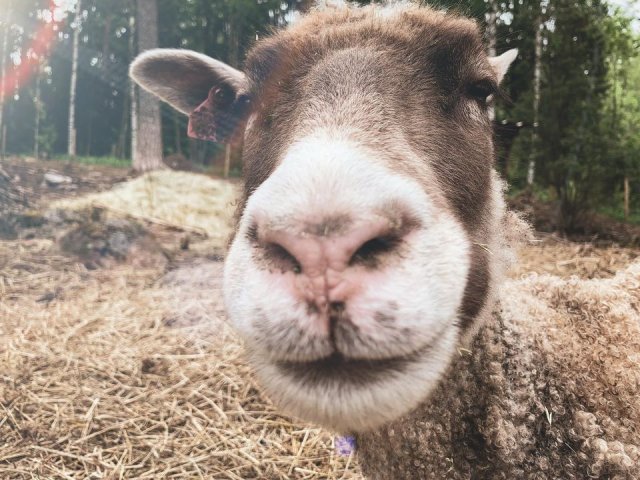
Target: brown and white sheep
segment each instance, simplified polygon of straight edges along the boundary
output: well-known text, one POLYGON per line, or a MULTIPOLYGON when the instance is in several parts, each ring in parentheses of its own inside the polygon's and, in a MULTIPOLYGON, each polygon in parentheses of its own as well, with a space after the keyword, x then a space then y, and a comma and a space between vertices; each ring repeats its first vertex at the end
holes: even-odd
MULTIPOLYGON (((363 467, 372 478, 570 478, 638 476, 638 373, 628 367, 638 361, 638 333, 630 314, 638 309, 630 294, 625 316, 626 346, 618 345, 617 331, 604 320, 583 325, 560 305, 548 309, 548 315, 534 315, 538 303, 514 304, 507 290, 503 307, 509 315, 494 314, 496 293, 510 255, 512 217, 505 211, 501 184, 494 170, 490 105, 516 52, 488 58, 475 21, 408 3, 398 5, 317 9, 289 27, 257 42, 249 53, 242 72, 198 53, 180 50, 153 50, 142 54, 131 67, 134 80, 190 116, 190 135, 223 142, 244 135, 244 197, 239 207, 237 228, 225 266, 225 301, 230 320, 245 339, 249 356, 267 393, 284 411, 358 438, 363 467), (580 353, 580 348, 601 338, 609 346, 580 353), (593 362, 605 362, 596 379, 585 373, 597 368, 593 362)), ((538 289, 539 296, 553 296, 554 285, 532 281, 509 287, 538 289)))

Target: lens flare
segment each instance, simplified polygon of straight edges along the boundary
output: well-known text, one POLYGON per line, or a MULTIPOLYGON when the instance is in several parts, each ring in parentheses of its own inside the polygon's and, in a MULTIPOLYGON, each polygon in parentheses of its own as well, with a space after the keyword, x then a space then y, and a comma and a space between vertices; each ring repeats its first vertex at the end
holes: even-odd
MULTIPOLYGON (((0 96, 5 97, 14 93, 33 76, 37 73, 44 60, 48 55, 53 45, 61 24, 66 17, 66 13, 76 2, 72 0, 51 0, 48 9, 43 10, 39 16, 39 27, 36 31, 30 43, 24 49, 19 62, 9 63, 6 68, 4 78, 0 78, 0 96)), ((4 52, 7 57, 9 52, 4 52)))

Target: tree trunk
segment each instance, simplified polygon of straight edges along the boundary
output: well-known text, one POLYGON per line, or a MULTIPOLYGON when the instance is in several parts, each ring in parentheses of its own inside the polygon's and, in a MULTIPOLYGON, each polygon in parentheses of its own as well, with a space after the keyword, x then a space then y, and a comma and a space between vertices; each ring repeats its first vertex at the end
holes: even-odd
MULTIPOLYGON (((495 57, 497 53, 496 49, 497 39, 497 15, 496 0, 489 0, 489 10, 486 16, 487 22, 487 39, 488 53, 489 57, 495 57)), ((489 109, 489 117, 492 122, 495 118, 495 107, 491 106, 489 109)))
POLYGON ((542 42, 543 44, 542 34, 543 24, 542 15, 540 14, 537 19, 536 24, 535 49, 534 70, 534 85, 533 114, 532 141, 527 174, 527 185, 532 186, 535 179, 535 172, 537 151, 540 96, 541 72, 542 42))
MULTIPOLYGON (((138 114, 137 89, 135 83, 129 78, 130 90, 131 122, 130 120, 131 132, 131 151, 130 155, 132 160, 137 150, 138 114)), ((130 33, 129 42, 130 58, 134 59, 136 50, 135 45, 135 13, 132 13, 129 20, 130 33)), ((132 12, 135 12, 136 7, 133 0, 131 4, 132 12)))
MULTIPOLYGON (((239 37, 240 33, 240 23, 238 20, 238 13, 235 8, 231 8, 229 13, 228 24, 228 36, 229 52, 228 61, 231 66, 237 69, 239 65, 240 49, 240 41, 239 37)), ((225 151, 223 171, 224 178, 229 178, 232 159, 237 157, 242 148, 241 142, 232 143, 230 139, 229 142, 225 146, 225 151)))
POLYGON ((104 27, 103 36, 102 64, 102 68, 106 68, 106 66, 109 62, 110 49, 111 31, 111 27, 113 19, 113 15, 109 13, 106 18, 104 27))
POLYGON ((623 204, 624 217, 625 221, 629 219, 629 215, 630 191, 629 180, 628 176, 624 176, 624 206, 623 204))
POLYGON ((36 76, 35 95, 35 118, 34 141, 34 146, 33 153, 35 158, 38 159, 40 155, 39 146, 40 148, 40 126, 42 109, 43 107, 41 99, 41 81, 42 69, 39 65, 36 76))
POLYGON ((73 41, 72 54, 72 67, 69 104, 69 118, 68 141, 68 155, 71 157, 75 157, 77 153, 76 144, 76 124, 75 120, 76 100, 77 74, 80 32, 81 28, 81 0, 76 1, 75 12, 73 41))
MULTIPOLYGON (((163 167, 162 156, 162 145, 160 107, 159 101, 148 92, 137 89, 137 139, 133 157, 133 168, 139 171, 148 171, 163 167)), ((137 0, 137 21, 138 47, 139 53, 158 46, 158 23, 157 0, 137 0)))
MULTIPOLYGON (((2 41, 0 55, 0 137, 5 128, 3 115, 5 102, 6 88, 7 88, 6 81, 6 58, 8 47, 8 40, 10 25, 11 10, 12 6, 10 0, 4 10, 3 29, 2 41)), ((5 152, 5 145, 3 140, 2 144, 1 153, 2 158, 4 158, 5 152)))
POLYGON ((120 125, 117 142, 114 147, 114 155, 118 158, 122 159, 126 158, 126 143, 129 126, 130 96, 125 94, 123 98, 122 114, 121 116, 120 125))
POLYGON ((87 130, 88 130, 85 151, 85 156, 91 156, 91 149, 93 130, 93 116, 90 116, 89 122, 87 130))

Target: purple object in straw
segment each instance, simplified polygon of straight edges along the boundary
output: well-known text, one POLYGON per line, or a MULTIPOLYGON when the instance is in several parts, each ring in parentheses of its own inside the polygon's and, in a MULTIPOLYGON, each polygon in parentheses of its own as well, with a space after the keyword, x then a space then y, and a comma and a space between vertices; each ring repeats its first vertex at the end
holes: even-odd
POLYGON ((355 452, 356 448, 356 441, 355 437, 351 436, 335 436, 335 447, 336 451, 339 456, 349 456, 355 452))

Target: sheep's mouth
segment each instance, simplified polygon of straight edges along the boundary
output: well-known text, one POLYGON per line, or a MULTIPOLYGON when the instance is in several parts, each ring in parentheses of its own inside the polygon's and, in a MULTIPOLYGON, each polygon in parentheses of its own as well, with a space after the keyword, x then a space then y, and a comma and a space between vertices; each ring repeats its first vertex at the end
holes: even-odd
POLYGON ((331 354, 321 359, 306 361, 289 361, 281 360, 276 362, 275 366, 286 376, 302 384, 316 385, 320 383, 342 382, 346 384, 364 385, 374 382, 378 382, 386 378, 400 376, 412 366, 422 361, 427 357, 432 354, 449 330, 449 326, 445 324, 428 343, 411 352, 406 354, 377 359, 350 358, 336 350, 331 354))
POLYGON ((384 376, 393 376, 404 373, 409 366, 417 361, 431 349, 433 345, 428 345, 408 355, 376 359, 354 359, 346 357, 339 352, 335 352, 329 356, 318 360, 301 362, 279 361, 276 365, 284 374, 303 384, 315 384, 326 382, 342 381, 351 384, 365 384, 376 381, 380 381, 384 376))

